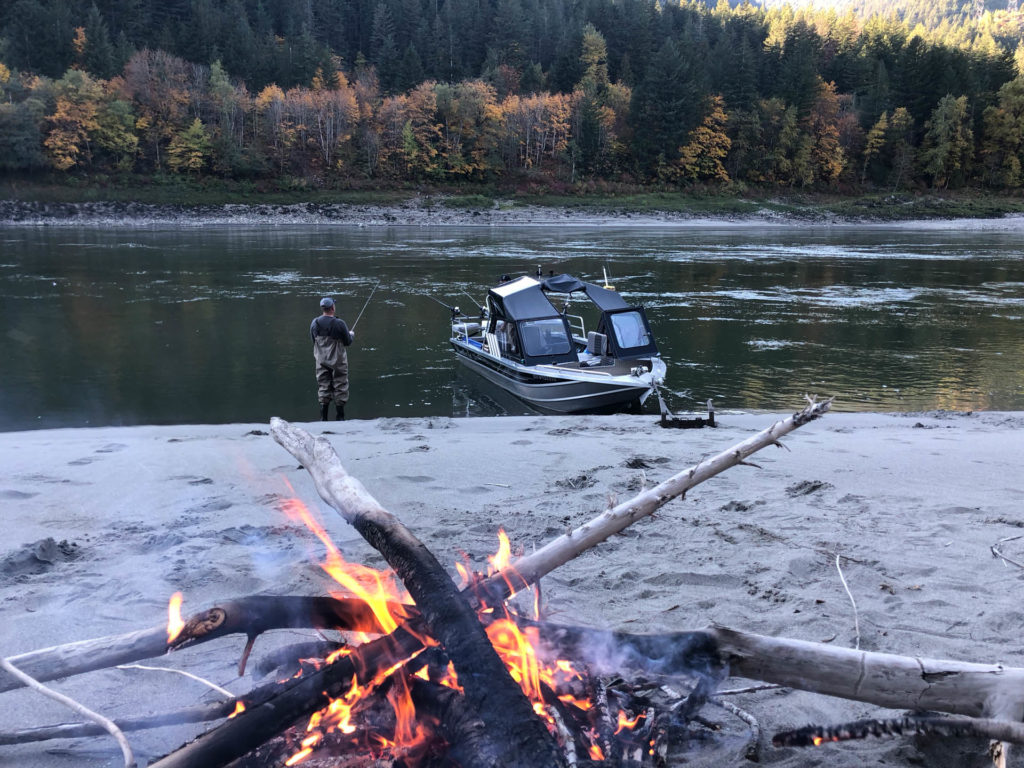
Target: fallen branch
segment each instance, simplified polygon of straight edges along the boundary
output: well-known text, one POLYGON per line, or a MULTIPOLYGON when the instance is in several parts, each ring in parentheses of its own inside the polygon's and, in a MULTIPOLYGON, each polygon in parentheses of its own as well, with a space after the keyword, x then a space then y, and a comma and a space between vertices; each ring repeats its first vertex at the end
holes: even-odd
MULTIPOLYGON (((114 725, 122 731, 127 732, 177 725, 212 721, 227 717, 234 711, 236 704, 234 700, 228 702, 221 702, 160 714, 127 719, 113 719, 114 725)), ((51 740, 103 735, 108 731, 97 723, 67 723, 26 729, 10 732, 0 732, 0 746, 11 745, 51 740)))
POLYGON ((1016 560, 1005 555, 999 547, 1002 543, 1022 538, 1021 534, 1016 536, 1004 537, 995 544, 990 547, 990 550, 994 556, 1000 558, 1005 562, 1016 566, 1020 568, 1024 569, 1024 564, 1016 560))
POLYGON ((860 641, 859 616, 856 602, 843 573, 840 562, 840 555, 836 554, 835 563, 839 577, 852 605, 853 610, 855 634, 855 649, 859 649, 860 645, 860 641))
POLYGON ((821 402, 812 401, 803 410, 708 459, 704 460, 605 512, 574 530, 555 539, 536 551, 513 562, 506 569, 488 579, 487 594, 496 603, 508 597, 510 593, 538 581, 541 577, 645 517, 649 516, 673 499, 684 496, 688 490, 733 466, 743 463, 747 457, 770 445, 781 446, 780 438, 796 429, 821 417, 830 409, 832 399, 821 402))
MULTIPOLYGON (((229 601, 188 617, 183 630, 173 643, 168 643, 166 626, 162 625, 144 630, 50 647, 9 657, 12 664, 36 680, 47 681, 161 656, 168 652, 241 632, 251 639, 270 629, 297 628, 343 629, 373 633, 382 631, 371 609, 364 601, 322 597, 257 595, 229 601)), ((13 675, 2 675, 0 679, 0 692, 18 688, 23 684, 13 675)))
POLYGON ((125 768, 135 768, 136 764, 135 758, 131 747, 123 733, 111 720, 75 701, 69 697, 45 686, 14 666, 9 660, 0 657, 0 667, 30 688, 53 700, 58 702, 99 725, 115 739, 122 752, 125 768))

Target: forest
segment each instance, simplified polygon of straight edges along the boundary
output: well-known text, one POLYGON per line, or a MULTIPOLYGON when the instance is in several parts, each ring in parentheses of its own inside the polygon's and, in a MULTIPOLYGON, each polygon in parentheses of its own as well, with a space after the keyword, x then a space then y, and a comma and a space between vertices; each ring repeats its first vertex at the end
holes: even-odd
POLYGON ((505 181, 529 185, 626 184, 729 189, 782 188, 837 191, 977 188, 1014 192, 1024 184, 1024 22, 1015 0, 856 0, 843 6, 823 0, 803 6, 621 0, 14 0, 0 5, 0 177, 51 176, 78 184, 130 177, 174 177, 269 181, 281 188, 342 188, 354 184, 439 184, 505 181))

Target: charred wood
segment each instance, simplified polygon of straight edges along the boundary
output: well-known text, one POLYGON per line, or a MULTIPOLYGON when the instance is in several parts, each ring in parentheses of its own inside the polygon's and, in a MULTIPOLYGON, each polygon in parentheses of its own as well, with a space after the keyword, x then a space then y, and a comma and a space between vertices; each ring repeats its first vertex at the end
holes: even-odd
MULTIPOLYGON (((220 702, 181 710, 174 712, 127 719, 114 719, 114 724, 121 730, 126 732, 192 723, 207 722, 228 717, 235 709, 236 701, 220 702)), ((0 732, 0 746, 51 740, 105 735, 106 730, 94 723, 65 723, 55 725, 32 728, 11 732, 0 732)))

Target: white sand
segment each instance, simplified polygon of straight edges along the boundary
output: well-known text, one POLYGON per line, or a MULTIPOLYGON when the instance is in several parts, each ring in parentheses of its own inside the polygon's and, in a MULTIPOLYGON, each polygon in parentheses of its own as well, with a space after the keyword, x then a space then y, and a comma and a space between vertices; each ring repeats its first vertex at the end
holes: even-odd
MULTIPOLYGON (((831 414, 785 438, 789 451, 767 449, 753 458, 762 468, 735 467, 543 580, 552 620, 637 632, 694 629, 714 622, 755 632, 854 646, 854 613, 835 566, 835 552, 847 556, 842 570, 858 605, 861 648, 897 653, 1024 666, 1022 585, 1024 570, 994 557, 989 547, 1007 537, 1024 535, 1024 414, 831 414)), ((229 598, 258 593, 326 593, 319 541, 281 511, 281 500, 294 493, 319 513, 348 559, 379 566, 381 558, 319 500, 305 471, 258 424, 58 430, 0 434, 0 499, 4 535, 0 550, 0 654, 7 656, 55 644, 146 628, 163 623, 169 594, 181 589, 188 614, 229 598), (33 546, 49 537, 61 545, 37 559, 33 546)), ((719 415, 718 429, 662 430, 650 416, 384 420, 307 425, 316 434, 327 433, 350 471, 449 565, 466 551, 482 571, 504 525, 515 547, 529 551, 637 491, 737 442, 778 419, 772 414, 719 415)), ((897 738, 826 746, 812 751, 764 748, 763 761, 783 766, 986 765, 982 744, 897 738)), ((53 685, 114 717, 162 711, 209 700, 214 694, 181 676, 117 670, 82 675, 53 685)), ((901 714, 854 702, 786 690, 750 694, 733 700, 760 720, 767 739, 779 728, 901 714)), ((0 748, 0 766, 103 766, 120 764, 120 753, 110 739, 94 738, 0 748)), ((206 676, 240 694, 259 683, 251 671, 241 680, 231 672, 244 641, 233 637, 145 663, 177 666, 206 676)), ((25 690, 0 694, 0 731, 72 720, 77 717, 25 690)), ((178 727, 129 735, 144 762, 177 746, 200 727, 178 727)), ((292 631, 257 640, 254 659, 265 649, 309 634, 292 631)), ((1006 555, 1024 563, 1024 538, 1002 543, 1006 555)), ((706 713, 742 735, 745 726, 718 709, 706 713)), ((703 764, 732 764, 718 757, 703 764)))

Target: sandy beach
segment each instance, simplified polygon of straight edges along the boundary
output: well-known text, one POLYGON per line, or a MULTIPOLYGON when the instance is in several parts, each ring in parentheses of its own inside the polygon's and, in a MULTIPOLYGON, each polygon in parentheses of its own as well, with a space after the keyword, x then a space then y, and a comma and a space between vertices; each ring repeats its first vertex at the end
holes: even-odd
MULTIPOLYGON (((758 467, 734 467, 543 579, 550 620, 634 632, 693 630, 715 623, 746 631, 854 647, 887 653, 1023 666, 1021 567, 993 555, 996 543, 1007 557, 1024 563, 1024 475, 1024 413, 933 413, 921 414, 829 414, 754 457, 758 467)), ((170 594, 181 590, 186 614, 250 594, 327 594, 320 541, 284 512, 284 500, 295 496, 316 511, 347 559, 378 567, 383 559, 318 498, 308 474, 269 436, 267 424, 75 429, 0 434, 0 488, 5 534, 0 550, 0 655, 9 656, 57 644, 144 629, 163 623, 170 594)), ((503 526, 515 551, 528 552, 641 490, 759 431, 786 414, 723 414, 714 430, 661 430, 652 416, 525 417, 356 421, 300 425, 328 436, 349 470, 450 567, 465 554, 483 571, 503 526)), ((733 697, 763 728, 762 762, 780 766, 984 766, 985 741, 898 737, 829 745, 812 750, 775 749, 769 739, 777 729, 903 714, 841 699, 781 688, 733 697)), ((158 712, 216 699, 216 693, 184 677, 142 670, 107 670, 52 683, 54 687, 113 718, 158 712)), ((121 753, 109 738, 86 738, 0 748, 0 766, 119 766, 121 753)), ((143 663, 189 670, 240 694, 261 682, 254 663, 241 679, 233 671, 244 641, 237 636, 143 663)), ((30 691, 3 692, 0 732, 78 719, 74 714, 30 691)), ((745 725, 722 710, 705 712, 733 734, 688 757, 687 765, 740 765, 745 725)), ((204 726, 179 726, 129 734, 142 764, 175 748, 204 726)), ((278 631, 257 641, 253 657, 314 633, 278 631)))

